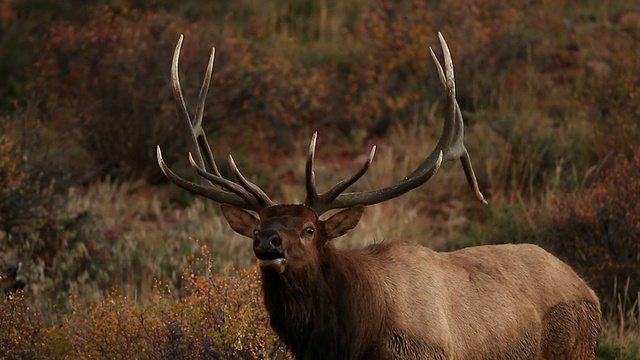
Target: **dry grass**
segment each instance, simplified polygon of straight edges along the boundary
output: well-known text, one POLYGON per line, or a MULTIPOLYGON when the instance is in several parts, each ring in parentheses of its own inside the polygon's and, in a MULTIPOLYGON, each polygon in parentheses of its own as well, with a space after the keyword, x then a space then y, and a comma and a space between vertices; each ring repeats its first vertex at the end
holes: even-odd
MULTIPOLYGON (((640 354, 640 304, 639 302, 640 296, 635 296, 635 301, 630 300, 630 294, 628 293, 629 281, 627 280, 623 288, 622 296, 617 296, 617 311, 604 319, 604 325, 602 334, 602 338, 605 343, 618 344, 631 354, 640 354)), ((613 288, 617 290, 618 280, 613 288)))
POLYGON ((162 279, 179 285, 183 271, 187 266, 189 257, 197 252, 201 243, 212 249, 216 270, 221 271, 231 266, 238 268, 247 268, 252 262, 252 254, 249 247, 245 246, 248 242, 230 230, 214 205, 202 199, 195 199, 186 207, 175 206, 167 202, 171 188, 150 188, 139 182, 118 182, 106 181, 81 192, 75 188, 70 190, 71 201, 69 205, 75 212, 86 212, 94 214, 101 222, 100 226, 111 247, 111 261, 118 270, 119 277, 115 282, 124 294, 132 298, 146 299, 157 279, 162 279))

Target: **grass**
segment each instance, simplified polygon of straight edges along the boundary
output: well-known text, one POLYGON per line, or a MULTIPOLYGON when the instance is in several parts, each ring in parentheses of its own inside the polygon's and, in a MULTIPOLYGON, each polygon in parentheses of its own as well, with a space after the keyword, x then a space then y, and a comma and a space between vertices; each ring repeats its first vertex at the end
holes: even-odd
POLYGON ((77 212, 90 212, 101 220, 101 226, 111 245, 112 260, 120 270, 121 277, 117 282, 126 296, 145 299, 157 278, 171 281, 176 284, 180 283, 183 270, 188 264, 188 257, 198 251, 198 244, 192 239, 197 239, 211 249, 217 271, 221 271, 231 266, 238 268, 247 268, 252 262, 250 249, 245 246, 247 242, 230 230, 214 204, 202 199, 195 199, 186 207, 177 206, 167 201, 172 188, 150 188, 139 182, 124 182, 106 181, 90 188, 83 194, 78 194, 72 189, 71 197, 75 200, 69 205, 77 212))
MULTIPOLYGON (((122 350, 116 343, 128 343, 132 351, 145 358, 147 349, 165 347, 165 329, 172 328, 166 314, 181 314, 195 322, 179 325, 186 331, 202 332, 202 303, 219 320, 220 301, 257 301, 253 306, 259 306, 259 293, 240 293, 246 275, 231 274, 221 287, 194 292, 194 279, 209 279, 211 287, 218 282, 217 275, 230 267, 245 269, 253 266, 254 260, 249 241, 230 230, 215 204, 200 198, 177 202, 173 185, 150 187, 141 182, 106 181, 85 188, 72 188, 69 193, 68 213, 91 213, 103 235, 113 271, 114 290, 105 293, 94 288, 95 293, 77 292, 63 306, 41 302, 37 305, 51 324, 66 323, 64 331, 36 322, 31 326, 42 329, 34 333, 32 341, 44 344, 41 350, 53 358, 66 358, 70 355, 108 357, 122 350), (99 327, 122 333, 122 337, 106 338, 92 330, 85 334, 85 328, 99 327), (195 259, 205 271, 188 270, 195 259), (208 298, 212 294, 223 297, 216 300, 208 298), (141 337, 140 332, 149 334, 141 337)), ((468 188, 459 164, 451 164, 443 168, 429 184, 397 199, 367 208, 357 228, 335 242, 341 248, 358 248, 377 241, 400 239, 418 242, 437 249, 449 249, 495 242, 535 242, 535 223, 530 201, 521 198, 517 201, 501 195, 491 198, 489 206, 479 205, 468 188)), ((407 174, 430 150, 434 141, 433 126, 416 122, 408 128, 396 128, 390 135, 359 188, 367 189, 385 186, 407 174)), ((638 304, 621 297, 618 311, 604 320, 599 359, 640 359, 638 304)), ((358 160, 338 162, 329 154, 318 155, 319 187, 324 188, 347 175, 359 164, 358 160)), ((298 201, 304 193, 299 181, 295 184, 282 184, 279 193, 283 202, 298 201)), ((301 177, 306 154, 302 150, 281 165, 286 169, 297 169, 296 177, 301 177)), ((27 288, 27 299, 39 298, 36 286, 27 288)), ((202 342, 225 338, 209 332, 202 342)), ((257 330, 245 339, 252 339, 267 330, 257 330)), ((197 343, 192 349, 206 349, 206 343, 197 343)), ((251 324, 253 315, 247 315, 246 322, 251 324)))
MULTIPOLYGON (((622 353, 627 353, 630 359, 634 353, 636 357, 640 357, 640 305, 637 295, 632 299, 629 293, 629 279, 622 285, 624 289, 621 296, 612 295, 617 297, 617 311, 604 319, 604 327, 602 335, 605 344, 617 344, 622 353)), ((616 279, 615 290, 619 284, 616 279)))

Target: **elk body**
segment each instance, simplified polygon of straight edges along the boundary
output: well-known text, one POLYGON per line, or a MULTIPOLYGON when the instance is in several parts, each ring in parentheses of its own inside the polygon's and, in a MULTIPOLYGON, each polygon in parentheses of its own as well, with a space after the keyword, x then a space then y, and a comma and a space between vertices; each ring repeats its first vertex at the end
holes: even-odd
POLYGON ((274 330, 298 359, 594 359, 600 327, 600 308, 597 296, 570 267, 538 246, 525 244, 481 246, 443 253, 419 245, 403 242, 383 242, 360 249, 345 251, 336 249, 330 242, 357 225, 365 206, 395 198, 425 183, 436 173, 443 162, 460 159, 468 181, 479 200, 483 201, 463 140, 462 116, 456 100, 453 67, 446 41, 439 35, 444 55, 444 70, 432 51, 438 73, 447 93, 445 121, 443 133, 433 152, 410 174, 399 182, 383 189, 361 192, 344 192, 366 172, 373 158, 375 146, 364 165, 352 176, 338 183, 325 193, 319 194, 316 189, 314 166, 316 135, 312 138, 306 166, 306 199, 303 204, 277 205, 258 186, 245 179, 229 155, 229 163, 237 182, 221 177, 201 126, 204 105, 213 65, 212 53, 193 122, 188 114, 180 86, 177 69, 182 37, 177 45, 172 65, 172 84, 179 108, 190 129, 194 151, 189 157, 192 166, 206 181, 200 185, 183 179, 166 167, 158 147, 158 162, 165 175, 177 185, 220 203, 225 217, 235 231, 253 240, 253 248, 261 268, 264 303, 274 330), (320 218, 326 211, 342 209, 325 219, 320 218))

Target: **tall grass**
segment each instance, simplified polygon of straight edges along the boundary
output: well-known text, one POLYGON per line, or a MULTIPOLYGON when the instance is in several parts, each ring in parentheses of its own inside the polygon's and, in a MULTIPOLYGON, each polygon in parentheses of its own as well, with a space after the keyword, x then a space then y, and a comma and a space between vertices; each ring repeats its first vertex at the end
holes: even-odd
MULTIPOLYGON (((94 321, 105 321, 122 311, 123 316, 151 316, 147 322, 148 326, 154 326, 155 299, 159 280, 178 298, 189 295, 189 278, 183 276, 189 262, 202 256, 201 247, 207 247, 207 272, 212 276, 230 267, 249 268, 254 262, 250 242, 236 234, 229 228, 215 204, 200 198, 192 198, 176 202, 181 191, 172 186, 149 187, 143 183, 106 180, 88 188, 72 188, 69 192, 69 212, 93 214, 109 248, 107 252, 112 268, 112 284, 124 301, 100 300, 105 292, 85 293, 68 305, 91 303, 100 304, 101 314, 90 315, 91 307, 76 308, 79 324, 71 314, 67 321, 73 321, 80 333, 83 326, 95 326, 94 321)), ((334 241, 341 248, 358 248, 374 242, 392 240, 415 241, 437 249, 452 249, 465 246, 499 242, 536 242, 535 202, 522 197, 515 203, 502 195, 489 198, 490 206, 479 205, 466 183, 460 164, 454 163, 443 167, 427 185, 386 203, 368 207, 357 228, 344 237, 334 241)), ((394 128, 387 140, 383 140, 368 174, 353 188, 363 190, 386 186, 406 175, 432 150, 440 131, 440 122, 436 114, 424 121, 415 121, 407 126, 394 128)), ((603 353, 638 354, 638 302, 630 303, 627 298, 620 298, 618 311, 606 318, 602 338, 605 345, 603 353)), ((326 188, 346 176, 361 164, 363 157, 348 158, 332 152, 330 145, 320 142, 319 146, 329 147, 317 156, 317 170, 320 188, 326 188)), ((298 145, 299 152, 281 163, 282 169, 293 172, 294 182, 279 182, 274 190, 281 202, 299 202, 303 196, 302 180, 307 143, 298 145)), ((486 168, 481 154, 474 153, 476 167, 481 177, 486 168)), ((95 346, 96 338, 87 338, 73 346, 95 346)), ((64 343, 70 334, 44 332, 64 343)), ((38 297, 37 285, 27 289, 27 297, 38 297)), ((224 290, 228 296, 234 296, 234 288, 224 290)), ((139 330, 126 327, 134 335, 139 330)), ((153 337, 149 341, 161 341, 153 337)))
POLYGON ((611 312, 608 316, 603 319, 604 325, 601 338, 604 344, 614 344, 611 352, 618 353, 621 358, 636 359, 640 358, 640 299, 640 293, 633 296, 629 292, 629 279, 621 285, 616 278, 615 280, 613 296, 617 298, 617 308, 615 312, 611 312), (623 291, 616 291, 619 286, 623 287, 623 291))

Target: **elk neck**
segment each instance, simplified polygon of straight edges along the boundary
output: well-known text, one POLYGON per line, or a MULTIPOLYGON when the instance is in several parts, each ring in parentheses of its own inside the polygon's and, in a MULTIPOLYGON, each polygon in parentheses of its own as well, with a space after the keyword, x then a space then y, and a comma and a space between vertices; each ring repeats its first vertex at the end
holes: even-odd
POLYGON ((343 357, 352 358, 357 354, 364 354, 369 350, 364 348, 365 339, 378 336, 385 318, 389 314, 384 314, 386 294, 368 264, 372 259, 358 251, 345 252, 338 250, 329 243, 321 248, 317 261, 310 261, 306 266, 279 274, 268 269, 262 271, 262 282, 265 306, 269 314, 272 327, 296 355, 305 358, 325 358, 339 359, 343 357), (373 318, 359 315, 372 313, 379 314, 373 318))

